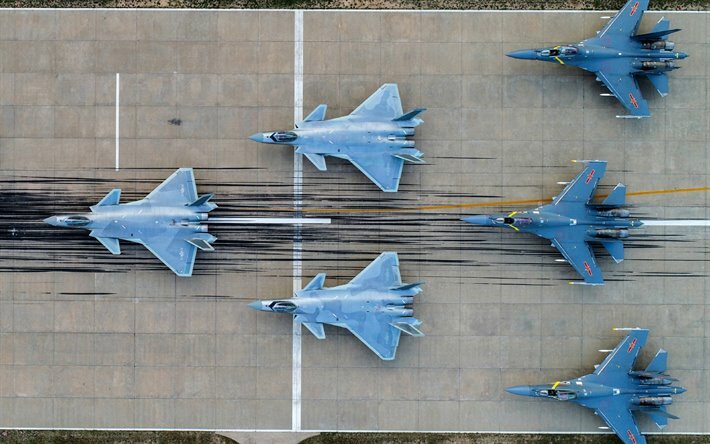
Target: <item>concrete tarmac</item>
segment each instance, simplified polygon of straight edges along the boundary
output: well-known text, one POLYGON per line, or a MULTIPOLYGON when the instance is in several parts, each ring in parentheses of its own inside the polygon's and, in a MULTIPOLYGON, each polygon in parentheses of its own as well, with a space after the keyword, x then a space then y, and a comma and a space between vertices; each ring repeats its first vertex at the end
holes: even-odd
MULTIPOLYGON (((669 350, 670 373, 689 389, 668 409, 682 419, 671 422, 665 433, 710 433, 710 324, 705 320, 710 304, 708 227, 648 227, 627 243, 627 259, 619 265, 598 251, 607 285, 594 288, 566 284, 579 278, 548 244, 534 237, 470 226, 457 220, 466 214, 521 209, 521 205, 463 208, 465 204, 551 198, 581 170, 571 159, 601 159, 610 161, 600 194, 622 181, 630 192, 709 187, 710 13, 666 13, 681 31, 671 37, 690 56, 670 76, 671 94, 663 99, 646 83, 642 85, 654 116, 641 121, 614 118, 625 110, 590 76, 572 68, 505 58, 508 50, 586 39, 605 24, 600 12, 397 12, 307 11, 303 13, 303 114, 327 102, 329 118, 349 113, 383 82, 398 82, 404 108, 427 107, 415 139, 428 164, 405 166, 399 194, 383 194, 349 163, 328 159, 328 172, 320 172, 304 160, 303 199, 304 217, 332 217, 333 225, 303 227, 303 283, 319 272, 328 272, 328 286, 346 282, 382 251, 399 251, 403 280, 427 282, 414 307, 426 337, 402 339, 395 362, 382 362, 350 334, 327 326, 325 341, 302 333, 301 430, 360 430, 594 432, 603 422, 586 409, 517 398, 502 391, 505 386, 559 380, 588 373, 623 336, 612 327, 650 327, 651 337, 637 364, 643 367, 660 346, 669 350)), ((292 327, 289 317, 253 312, 245 302, 292 295, 292 227, 209 227, 218 238, 214 253, 199 252, 192 279, 177 278, 141 247, 123 243, 123 255, 114 257, 87 234, 41 225, 49 214, 86 210, 114 187, 123 187, 123 202, 143 197, 178 167, 194 166, 199 193, 216 192, 214 216, 288 216, 293 204, 293 151, 287 147, 259 145, 246 139, 254 132, 292 128, 294 103, 294 11, 52 10, 0 10, 0 427, 292 430, 292 327), (116 73, 120 73, 119 171, 115 160, 116 73)), ((629 197, 634 212, 643 218, 709 219, 707 190, 629 197)), ((648 12, 640 30, 649 29, 663 14, 648 12)), ((639 416, 641 431, 657 431, 647 418, 639 416)))

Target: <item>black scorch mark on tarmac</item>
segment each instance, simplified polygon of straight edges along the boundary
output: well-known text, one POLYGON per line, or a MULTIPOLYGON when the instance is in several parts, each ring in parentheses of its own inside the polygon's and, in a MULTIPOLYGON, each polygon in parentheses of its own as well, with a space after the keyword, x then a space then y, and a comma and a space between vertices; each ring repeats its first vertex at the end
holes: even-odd
MULTIPOLYGON (((333 209, 333 212, 305 212, 304 217, 331 217, 332 225, 305 225, 302 230, 304 280, 321 271, 336 279, 349 280, 382 251, 397 251, 404 269, 410 274, 419 270, 418 280, 431 280, 444 276, 478 284, 550 286, 578 278, 568 264, 554 262, 562 256, 544 240, 531 236, 472 226, 459 220, 464 215, 502 210, 509 208, 482 208, 438 211, 374 212, 337 212, 342 209, 412 209, 420 206, 505 199, 502 195, 469 194, 403 183, 401 193, 393 194, 376 192, 368 181, 348 182, 354 176, 344 175, 337 180, 309 173, 304 181, 302 200, 304 209, 333 209), (545 278, 528 278, 519 276, 525 271, 537 277, 539 268, 543 266, 545 278)), ((123 181, 83 177, 17 176, 0 181, 0 272, 122 272, 167 269, 142 246, 121 241, 122 255, 114 256, 84 230, 72 230, 48 226, 41 221, 50 215, 86 212, 113 188, 122 188, 122 203, 141 199, 175 169, 135 169, 140 178, 123 181)), ((210 232, 218 238, 215 252, 198 252, 194 275, 214 275, 228 272, 259 273, 265 276, 292 276, 292 226, 211 225, 210 232)), ((219 171, 222 178, 231 169, 201 168, 196 173, 199 193, 216 192, 213 201, 220 206, 209 215, 213 217, 242 216, 293 217, 292 176, 286 172, 279 182, 260 181, 256 175, 249 181, 225 181, 210 179, 210 171, 219 171)), ((651 249, 680 245, 695 257, 704 257, 706 245, 682 235, 652 235, 638 231, 624 244, 628 250, 651 249)), ((602 248, 594 246, 607 281, 636 279, 643 276, 700 277, 701 273, 632 273, 613 263, 602 248)), ((235 170, 259 172, 258 168, 239 168, 235 170)), ((642 258, 633 261, 660 261, 664 255, 660 259, 642 258)))

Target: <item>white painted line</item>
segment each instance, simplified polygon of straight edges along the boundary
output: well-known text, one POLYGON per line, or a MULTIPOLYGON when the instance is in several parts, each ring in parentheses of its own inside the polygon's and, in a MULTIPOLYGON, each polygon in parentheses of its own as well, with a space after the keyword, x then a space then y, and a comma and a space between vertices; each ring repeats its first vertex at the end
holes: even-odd
POLYGON ((212 224, 257 224, 255 225, 264 224, 274 225, 287 224, 295 224, 299 225, 304 224, 331 224, 331 218, 261 218, 239 217, 219 217, 217 218, 209 218, 205 223, 212 224))
POLYGON ((710 220, 642 220, 643 226, 701 226, 705 227, 710 226, 710 220))
POLYGON ((120 116, 119 110, 120 104, 120 74, 116 72, 116 81, 115 114, 115 171, 119 171, 119 156, 120 148, 119 150, 120 128, 119 118, 120 116))
MULTIPOLYGON (((303 118, 303 10, 294 10, 294 122, 300 122, 303 118)), ((301 431, 301 348, 302 340, 300 323, 296 322, 294 316, 292 342, 292 431, 301 431)), ((301 225, 296 223, 294 230, 293 257, 293 293, 301 289, 302 267, 302 248, 301 225)), ((302 168, 303 164, 302 155, 294 152, 294 177, 293 181, 294 195, 294 208, 297 218, 301 216, 300 212, 302 205, 302 168)))
MULTIPOLYGON (((432 434, 491 434, 514 435, 522 434, 539 435, 615 435, 610 431, 571 431, 567 430, 553 431, 526 430, 516 431, 481 430, 428 430, 364 429, 360 430, 344 429, 305 429, 299 431, 305 433, 382 433, 415 434, 423 433, 432 434)), ((221 429, 199 428, 122 428, 118 427, 114 428, 70 427, 8 427, 0 424, 0 430, 34 430, 99 431, 179 431, 183 432, 190 431, 198 431, 218 433, 247 433, 251 432, 268 433, 290 433, 294 431, 287 429, 221 429)), ((664 431, 643 432, 643 435, 665 436, 710 435, 710 432, 696 432, 688 431, 682 432, 676 431, 672 432, 664 431)))

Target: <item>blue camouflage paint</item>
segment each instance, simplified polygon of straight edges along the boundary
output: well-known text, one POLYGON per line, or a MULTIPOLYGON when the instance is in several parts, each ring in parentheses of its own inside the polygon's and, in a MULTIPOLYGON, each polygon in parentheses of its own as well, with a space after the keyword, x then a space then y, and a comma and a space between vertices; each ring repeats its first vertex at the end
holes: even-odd
POLYGON ((598 183, 605 173, 607 162, 598 160, 592 161, 580 161, 586 164, 582 172, 577 175, 551 203, 531 210, 501 214, 469 216, 461 220, 475 225, 512 228, 516 231, 533 234, 550 240, 554 246, 583 278, 586 285, 602 285, 604 281, 591 248, 588 242, 600 242, 606 249, 617 263, 624 259, 623 239, 629 237, 629 229, 638 228, 643 225, 642 221, 630 217, 629 211, 625 209, 625 185, 619 183, 604 201, 595 204, 591 201, 598 183))
POLYGON ((689 56, 683 52, 674 52, 675 45, 667 40, 668 35, 681 29, 670 29, 670 21, 662 17, 650 33, 635 35, 644 12, 648 8, 649 0, 629 0, 626 4, 595 37, 583 41, 577 44, 559 45, 553 47, 512 51, 506 55, 517 59, 545 61, 578 67, 596 74, 598 81, 602 82, 630 113, 622 117, 641 118, 650 116, 648 105, 642 95, 637 82, 638 76, 645 76, 651 81, 661 96, 667 95, 669 90, 666 72, 679 68, 674 62, 689 56))
POLYGON ((632 412, 644 412, 662 429, 667 425, 668 419, 679 419, 666 411, 666 406, 673 403, 672 395, 685 393, 685 388, 671 385, 677 380, 666 375, 667 363, 667 353, 663 348, 659 351, 645 370, 633 370, 634 363, 641 349, 647 341, 649 330, 637 328, 622 329, 630 332, 592 373, 576 379, 541 385, 525 385, 510 387, 505 390, 515 395, 572 402, 594 410, 618 436, 625 444, 646 444, 645 438, 639 431, 632 412))

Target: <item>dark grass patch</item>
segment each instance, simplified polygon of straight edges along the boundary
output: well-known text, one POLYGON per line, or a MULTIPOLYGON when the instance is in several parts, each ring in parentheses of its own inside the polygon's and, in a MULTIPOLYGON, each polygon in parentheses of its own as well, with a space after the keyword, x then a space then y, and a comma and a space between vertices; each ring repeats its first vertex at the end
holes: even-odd
MULTIPOLYGON (((445 434, 403 433, 320 433, 322 434, 304 440, 301 444, 616 444, 620 442, 616 436, 611 434, 599 435, 536 435, 522 434, 518 435, 506 434, 445 434)), ((690 435, 647 436, 647 444, 710 444, 710 436, 690 435)))
POLYGON ((40 431, 30 430, 2 430, 0 434, 0 444, 127 444, 131 443, 150 444, 234 444, 234 440, 209 432, 162 432, 140 431, 59 431, 44 430, 40 431))

